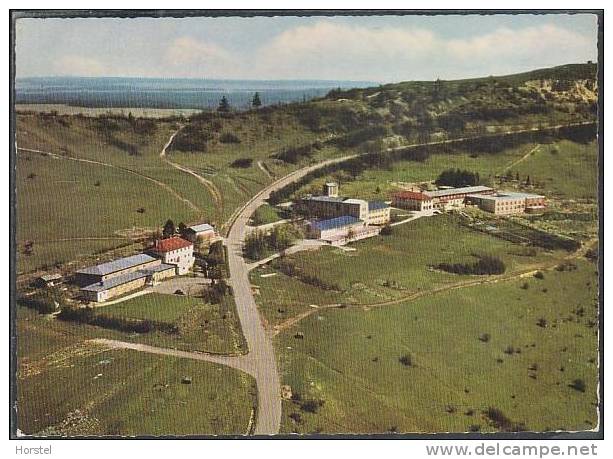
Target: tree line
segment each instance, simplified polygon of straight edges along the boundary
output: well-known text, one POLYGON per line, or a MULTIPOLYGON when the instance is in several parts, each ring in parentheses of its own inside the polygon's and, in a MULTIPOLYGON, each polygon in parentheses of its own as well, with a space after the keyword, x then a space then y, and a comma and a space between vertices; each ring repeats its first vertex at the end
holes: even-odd
POLYGON ((502 274, 506 271, 506 267, 503 261, 497 257, 488 255, 479 256, 479 260, 471 263, 439 263, 436 267, 437 269, 451 273, 467 275, 487 275, 502 274))

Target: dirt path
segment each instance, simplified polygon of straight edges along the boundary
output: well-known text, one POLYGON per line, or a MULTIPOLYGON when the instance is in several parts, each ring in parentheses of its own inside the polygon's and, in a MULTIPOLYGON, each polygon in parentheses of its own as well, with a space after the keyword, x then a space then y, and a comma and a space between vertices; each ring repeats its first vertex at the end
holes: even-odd
POLYGON ((217 212, 220 218, 223 214, 224 201, 221 193, 215 184, 187 167, 180 164, 176 163, 169 159, 166 153, 167 148, 170 146, 175 137, 182 128, 180 128, 172 134, 160 153, 160 158, 169 165, 196 178, 207 190, 213 198, 217 212))
POLYGON ((16 146, 16 152, 22 151, 46 155, 57 159, 68 160, 107 167, 137 176, 151 182, 164 189, 176 198, 186 204, 193 210, 202 214, 202 210, 186 198, 182 196, 167 184, 151 177, 127 168, 100 161, 66 156, 50 152, 33 149, 23 148, 16 146))
POLYGON ((263 164, 262 161, 258 161, 257 164, 258 166, 264 173, 268 178, 273 178, 273 177, 267 169, 263 164))
POLYGON ((287 329, 292 327, 302 320, 321 310, 336 308, 361 308, 365 309, 395 305, 406 302, 414 301, 421 298, 459 289, 514 280, 530 276, 539 271, 553 270, 561 262, 579 258, 583 256, 593 246, 597 239, 592 239, 586 243, 578 250, 564 257, 555 261, 544 262, 531 265, 517 272, 508 275, 490 276, 485 279, 478 279, 465 281, 454 284, 445 285, 428 291, 418 292, 391 300, 376 303, 354 304, 330 304, 307 310, 273 327, 273 337, 287 329))
POLYGON ((537 145, 520 158, 514 161, 505 167, 501 172, 501 174, 505 173, 506 172, 514 167, 527 159, 541 147, 542 146, 537 144, 537 145))
POLYGON ((236 356, 229 356, 212 354, 201 352, 185 351, 174 349, 157 347, 143 344, 107 339, 100 338, 88 340, 90 343, 103 346, 109 349, 126 349, 153 354, 178 357, 210 362, 228 366, 245 372, 252 375, 254 374, 253 361, 254 360, 242 355, 236 356))

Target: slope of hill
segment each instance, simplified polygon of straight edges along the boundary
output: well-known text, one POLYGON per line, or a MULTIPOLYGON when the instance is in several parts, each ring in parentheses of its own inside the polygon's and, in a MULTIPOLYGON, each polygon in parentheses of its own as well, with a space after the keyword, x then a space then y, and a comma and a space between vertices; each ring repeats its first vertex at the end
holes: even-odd
POLYGON ((515 130, 595 120, 598 90, 595 64, 577 64, 507 76, 455 81, 406 82, 370 88, 336 89, 318 100, 230 113, 204 112, 188 118, 144 119, 115 115, 85 116, 26 113, 17 116, 17 143, 19 147, 53 153, 74 160, 59 162, 50 157, 36 158, 23 154, 18 163, 19 244, 34 240, 42 259, 20 257, 20 266, 26 270, 70 259, 119 242, 99 239, 94 249, 89 238, 118 237, 130 228, 152 229, 167 218, 188 222, 205 220, 222 226, 235 210, 266 184, 304 165, 358 152, 380 152, 382 148, 515 130), (164 144, 178 130, 167 151, 168 157, 174 163, 190 169, 208 181, 208 188, 194 176, 173 167, 159 156, 164 144), (49 189, 70 188, 71 214, 64 210, 64 199, 50 199, 49 189), (129 181, 130 191, 111 186, 122 181, 129 181), (175 208, 173 215, 168 215, 163 206, 175 208), (91 209, 79 219, 80 209, 91 209), (61 239, 62 249, 51 246, 61 239), (104 173, 104 177, 94 177, 94 171, 104 173), (77 243, 83 246, 83 251, 75 251, 77 243))

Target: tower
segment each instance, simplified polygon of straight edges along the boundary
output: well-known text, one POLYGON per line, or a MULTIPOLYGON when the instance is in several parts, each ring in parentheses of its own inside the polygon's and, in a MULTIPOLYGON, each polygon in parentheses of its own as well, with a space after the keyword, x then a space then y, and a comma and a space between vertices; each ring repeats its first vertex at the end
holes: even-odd
POLYGON ((328 196, 329 197, 338 197, 339 187, 337 183, 333 182, 327 182, 326 184, 325 182, 323 189, 324 195, 328 196))

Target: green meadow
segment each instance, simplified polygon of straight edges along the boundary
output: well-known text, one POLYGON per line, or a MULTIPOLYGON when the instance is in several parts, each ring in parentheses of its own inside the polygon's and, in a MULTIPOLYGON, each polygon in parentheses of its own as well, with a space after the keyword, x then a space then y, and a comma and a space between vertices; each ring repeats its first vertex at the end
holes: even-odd
POLYGON ((284 401, 283 431, 304 433, 451 432, 516 430, 541 431, 594 429, 597 421, 597 276, 594 263, 577 259, 575 271, 545 270, 543 279, 530 278, 464 288, 423 297, 414 301, 376 308, 331 309, 319 311, 284 331, 276 341, 283 373, 283 383, 291 386, 294 400, 284 401), (490 408, 497 408, 509 422, 498 426, 487 414, 490 408))

